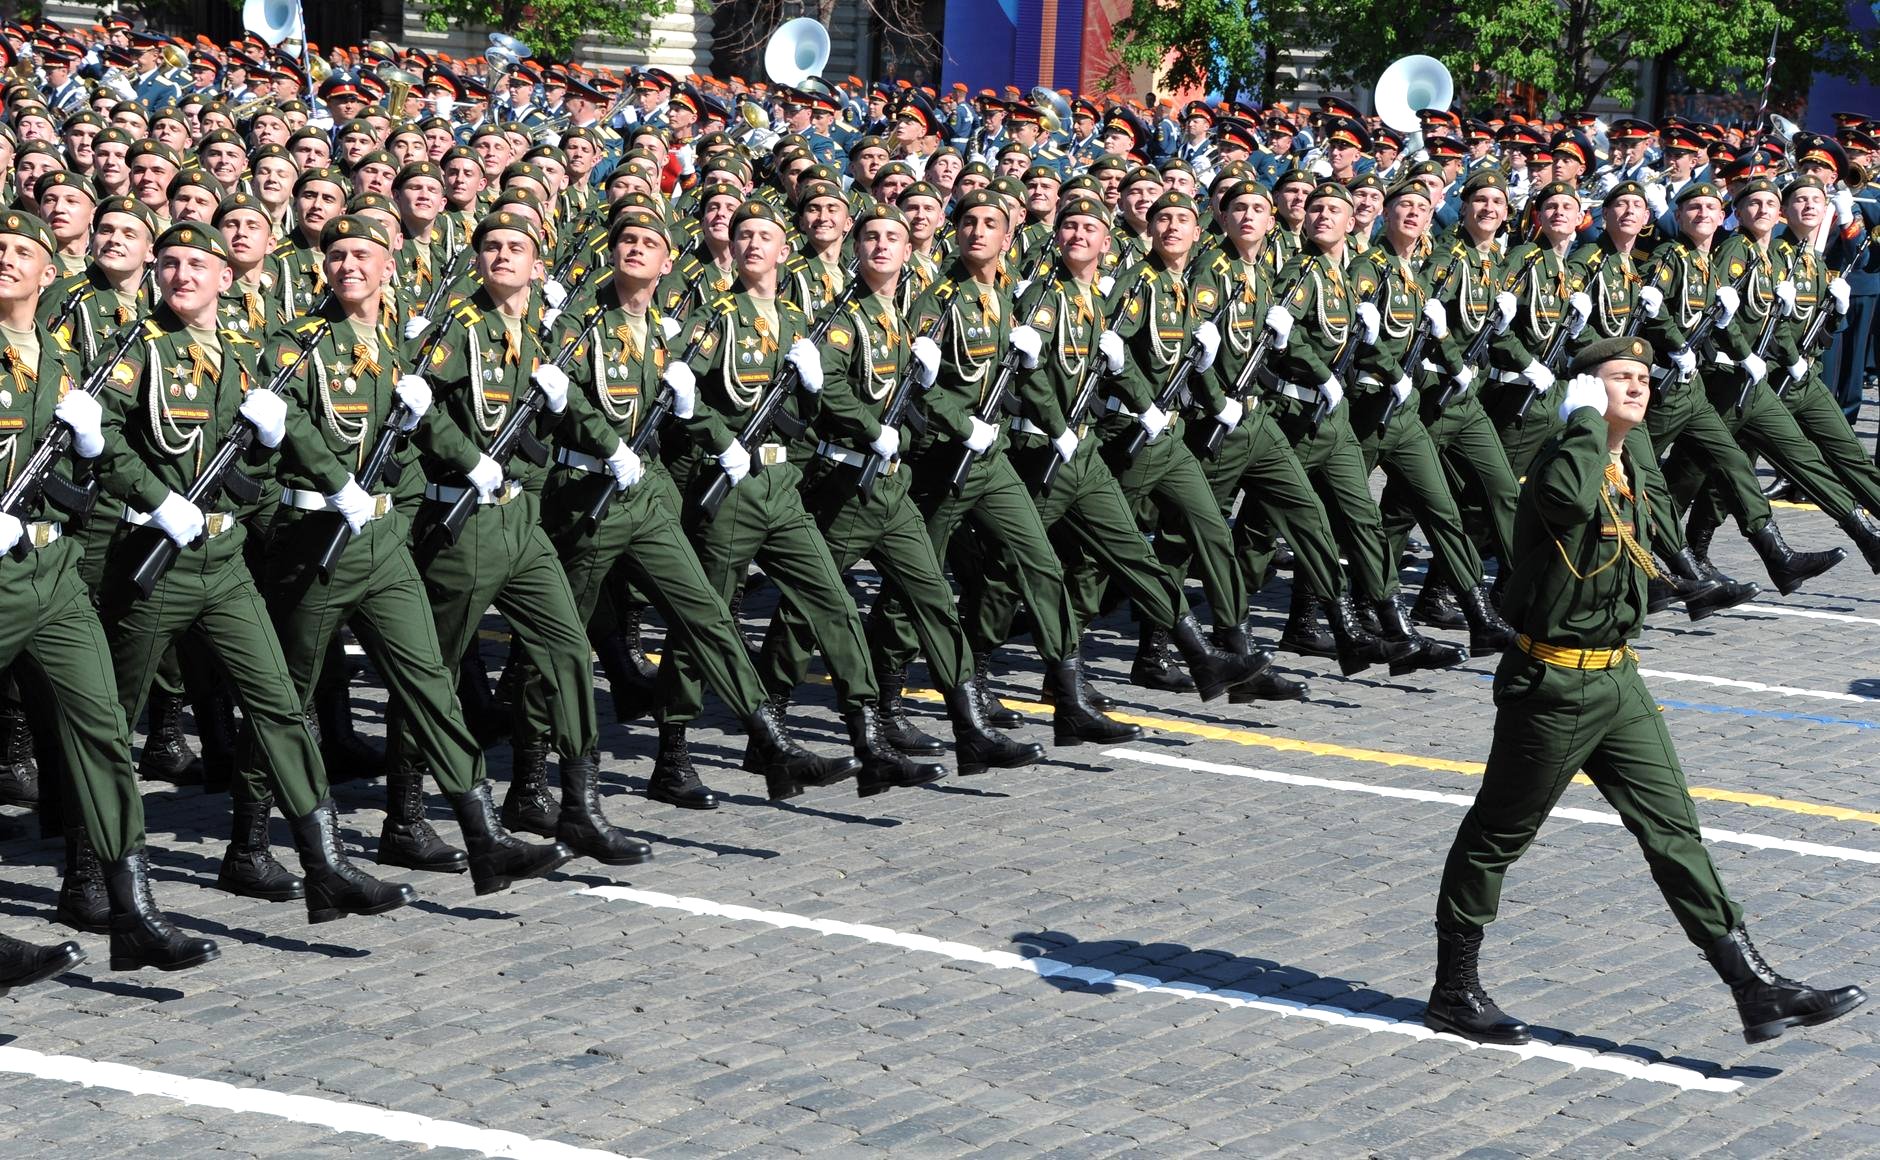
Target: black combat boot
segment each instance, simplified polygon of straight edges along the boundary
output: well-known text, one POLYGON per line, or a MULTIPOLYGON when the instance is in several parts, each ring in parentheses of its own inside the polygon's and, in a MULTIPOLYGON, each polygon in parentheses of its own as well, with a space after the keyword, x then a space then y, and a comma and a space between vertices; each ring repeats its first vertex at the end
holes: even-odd
POLYGON ((906 667, 877 668, 875 672, 879 693, 877 712, 881 719, 885 738, 893 747, 910 756, 940 756, 947 750, 943 741, 920 730, 906 714, 902 697, 905 685, 906 667))
POLYGON ((799 795, 804 788, 829 786, 859 774, 863 762, 852 756, 823 757, 803 747, 791 738, 784 727, 780 700, 762 702, 744 721, 748 739, 744 769, 764 775, 770 800, 784 800, 799 795))
POLYGON ((1347 592, 1324 601, 1322 605, 1335 642, 1335 653, 1342 675, 1351 676, 1361 672, 1376 663, 1390 663, 1393 667, 1419 650, 1414 640, 1388 641, 1364 629, 1359 621, 1352 596, 1347 592))
POLYGON ((1081 672, 1082 660, 1073 652, 1069 657, 1047 664, 1046 682, 1052 693, 1054 744, 1064 746, 1086 743, 1111 744, 1137 740, 1143 735, 1141 727, 1116 721, 1110 718, 1089 699, 1081 672))
POLYGON ((986 720, 991 727, 1010 730, 1022 727, 1024 723, 1023 715, 1006 707, 991 689, 988 675, 989 669, 989 656, 976 654, 974 658, 975 673, 972 683, 986 720))
POLYGON ((1138 648, 1130 673, 1131 684, 1165 692, 1186 693, 1195 689, 1194 679, 1172 660, 1169 652, 1170 634, 1167 628, 1153 625, 1144 620, 1141 627, 1138 648))
POLYGON ((1806 500, 1794 482, 1778 473, 1772 477, 1770 482, 1760 489, 1764 498, 1772 502, 1784 501, 1793 502, 1806 500))
POLYGON ((1737 581, 1724 575, 1713 567, 1707 572, 1687 545, 1676 553, 1662 558, 1661 575, 1678 594, 1690 619, 1694 622, 1755 599, 1762 591, 1756 583, 1737 581))
POLYGON ((78 943, 68 940, 51 947, 37 946, 0 934, 0 997, 14 989, 52 978, 84 962, 86 957, 78 943))
POLYGON ((1655 553, 1658 575, 1647 581, 1647 614, 1653 615, 1698 597, 1713 595, 1721 586, 1719 582, 1706 576, 1687 546, 1675 555, 1659 552, 1655 553))
POLYGON ((559 764, 562 793, 556 837, 574 852, 607 865, 624 866, 641 864, 652 859, 654 852, 648 843, 609 822, 603 814, 598 791, 598 756, 591 753, 577 757, 563 756, 559 764))
POLYGON ((467 869, 466 853, 443 841, 424 816, 424 769, 413 761, 401 761, 387 779, 387 804, 377 860, 381 865, 444 873, 461 873, 467 869))
POLYGON ((1437 923, 1437 977, 1422 1020, 1427 1026, 1482 1042, 1512 1045, 1527 1043, 1532 1038, 1527 1025, 1505 1014, 1486 993, 1478 976, 1478 963, 1483 931, 1462 931, 1449 929, 1437 923))
POLYGON ((348 681, 344 674, 336 674, 330 685, 315 687, 314 706, 318 719, 322 758, 331 784, 375 779, 385 772, 385 755, 383 750, 369 743, 355 731, 353 720, 348 681))
POLYGON ((1415 622, 1433 627, 1460 628, 1469 626, 1466 611, 1460 604, 1458 590, 1446 581, 1430 579, 1423 587, 1409 615, 1415 622))
MULTIPOLYGON (((1310 690, 1305 682, 1289 679, 1268 666, 1251 680, 1235 686, 1229 692, 1229 704, 1241 704, 1263 701, 1304 700, 1310 690)), ((1224 650, 1242 656, 1252 656, 1256 651, 1250 619, 1236 625, 1216 627, 1212 632, 1213 643, 1224 650)))
POLYGON ((40 798, 39 773, 33 746, 33 738, 23 707, 16 703, 7 703, 0 707, 0 804, 32 808, 38 805, 40 798))
POLYGON ((104 934, 110 931, 111 908, 103 869, 98 854, 82 827, 67 826, 65 832, 66 859, 64 877, 58 895, 55 917, 58 922, 87 933, 104 934))
POLYGON ((959 775, 966 776, 984 773, 993 768, 1009 769, 1031 765, 1043 759, 1043 747, 1037 744, 1012 740, 990 730, 969 685, 963 684, 945 693, 945 703, 952 722, 959 775))
POLYGON ((1774 971, 1751 942, 1745 928, 1740 926, 1713 942, 1705 954, 1722 980, 1730 987, 1743 1024, 1745 1042, 1756 1044, 1776 1038, 1791 1026, 1816 1026, 1838 1018, 1864 1003, 1867 997, 1859 986, 1849 986, 1825 990, 1785 978, 1774 971))
POLYGON ((686 724, 669 722, 659 725, 658 746, 655 763, 647 788, 647 795, 650 799, 681 808, 700 810, 717 809, 718 801, 714 792, 702 783, 691 761, 686 724))
POLYGON ((1195 681, 1196 691, 1204 702, 1218 698, 1234 686, 1249 681, 1271 664, 1272 655, 1260 649, 1247 656, 1235 655, 1213 647, 1207 640, 1192 612, 1183 615, 1169 630, 1171 641, 1183 657, 1195 681))
POLYGON ((363 872, 351 861, 340 846, 335 808, 330 799, 321 799, 308 814, 290 819, 290 826, 305 878, 306 900, 309 924, 326 923, 350 914, 371 915, 397 909, 415 900, 416 894, 407 884, 383 882, 363 872))
MULTIPOLYGON (((1090 677, 1088 664, 1082 655, 1082 645, 1080 640, 1074 654, 1078 662, 1077 675, 1082 698, 1090 706, 1104 714, 1113 712, 1121 706, 1118 701, 1099 691, 1090 677)), ((1040 703, 1054 708, 1056 695, 1054 682, 1050 678, 1047 664, 1047 671, 1044 677, 1039 696, 1040 703)))
MULTIPOLYGON (((1829 570, 1846 559, 1846 551, 1839 547, 1819 552, 1799 552, 1789 548, 1773 516, 1761 529, 1747 537, 1779 591, 1785 595, 1793 593, 1809 580, 1829 570)), ((1857 511, 1842 522, 1842 526, 1854 540, 1876 572, 1880 572, 1880 535, 1864 523, 1857 511), (1861 524, 1860 533, 1853 530, 1851 524, 1861 524)))
MULTIPOLYGON (((1839 526, 1853 541, 1861 553, 1865 561, 1876 574, 1880 574, 1880 533, 1861 510, 1857 509, 1839 521, 1839 526)), ((1764 530, 1767 534, 1773 527, 1773 518, 1764 530)), ((1810 555, 1826 555, 1823 553, 1811 553, 1810 555)))
POLYGON ((617 630, 592 640, 608 683, 617 722, 627 723, 651 712, 659 702, 657 694, 657 667, 645 653, 641 637, 644 604, 617 605, 617 630))
POLYGON ((569 861, 574 853, 561 842, 529 843, 519 840, 503 827, 494 805, 489 781, 483 778, 470 791, 446 795, 457 817, 468 851, 468 864, 476 895, 484 895, 505 890, 516 880, 543 876, 569 861))
POLYGON ((856 775, 858 797, 876 796, 895 788, 910 788, 932 783, 945 777, 945 768, 939 764, 917 762, 901 753, 887 743, 878 712, 873 705, 865 704, 845 714, 845 720, 856 756, 862 764, 856 775))
POLYGON ((502 808, 501 820, 508 829, 552 838, 557 836, 558 809, 547 783, 548 744, 544 739, 515 746, 513 753, 511 780, 502 808))
POLYGON ((1415 649, 1408 655, 1392 660, 1388 668, 1393 676, 1400 676, 1416 670, 1446 668, 1465 662, 1469 657, 1468 650, 1460 646, 1423 637, 1410 622, 1398 598, 1394 596, 1377 602, 1374 606, 1383 630, 1382 638, 1386 643, 1396 645, 1411 641, 1415 649))
POLYGON ((1333 634, 1319 627, 1314 598, 1302 584, 1294 582, 1288 616, 1278 643, 1279 649, 1301 655, 1335 659, 1338 655, 1338 646, 1333 634))
POLYGON ((1516 633, 1502 618, 1489 599, 1486 584, 1479 583, 1459 593, 1459 602, 1470 629, 1469 653, 1476 655, 1498 655, 1514 643, 1516 633))
POLYGON ((217 888, 238 895, 272 901, 287 901, 305 897, 305 882, 277 861, 271 850, 269 830, 273 801, 271 795, 254 802, 244 782, 238 782, 232 789, 233 826, 231 839, 218 874, 217 888))
POLYGON ((140 779, 165 781, 180 785, 200 785, 204 780, 203 760, 190 746, 182 728, 183 697, 153 689, 148 700, 148 729, 137 772, 140 779))
POLYGON ((149 883, 147 852, 141 848, 106 866, 106 881, 110 910, 110 968, 114 971, 132 971, 151 966, 164 971, 186 970, 219 957, 217 945, 212 940, 188 937, 172 926, 154 903, 149 883))

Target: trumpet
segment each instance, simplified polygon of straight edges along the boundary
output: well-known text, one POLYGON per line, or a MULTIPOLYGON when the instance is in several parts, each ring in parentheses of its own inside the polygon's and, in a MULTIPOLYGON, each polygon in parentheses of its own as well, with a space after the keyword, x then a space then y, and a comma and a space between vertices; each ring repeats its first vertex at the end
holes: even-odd
POLYGON ((387 108, 395 118, 403 116, 406 103, 413 89, 422 87, 423 79, 415 73, 387 64, 379 67, 375 75, 388 86, 387 108))
POLYGON ((251 119, 265 112, 274 111, 278 104, 277 99, 271 94, 266 96, 251 99, 234 107, 230 111, 235 120, 239 121, 251 119))

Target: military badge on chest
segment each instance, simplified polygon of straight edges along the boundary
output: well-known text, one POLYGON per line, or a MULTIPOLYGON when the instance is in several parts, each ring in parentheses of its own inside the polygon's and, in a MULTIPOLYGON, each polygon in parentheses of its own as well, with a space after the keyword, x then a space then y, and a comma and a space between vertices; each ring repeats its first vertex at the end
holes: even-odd
POLYGON ((189 369, 180 363, 163 369, 167 383, 167 395, 173 399, 180 398, 194 402, 198 397, 200 389, 193 380, 189 369))

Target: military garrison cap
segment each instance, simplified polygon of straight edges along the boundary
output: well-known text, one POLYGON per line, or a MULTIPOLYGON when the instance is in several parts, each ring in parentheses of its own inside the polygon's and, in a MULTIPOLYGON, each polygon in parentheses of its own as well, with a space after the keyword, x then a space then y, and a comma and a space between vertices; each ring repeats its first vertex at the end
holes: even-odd
POLYGON ((45 250, 49 258, 57 257, 57 244, 48 225, 41 218, 23 211, 11 210, 0 215, 0 234, 8 234, 25 238, 35 242, 45 250))
POLYGON ((347 239, 362 239, 378 244, 389 251, 394 249, 390 234, 384 224, 367 216, 349 213, 336 218, 326 224, 321 233, 321 248, 325 249, 347 239))
POLYGON ((197 249, 226 261, 230 261, 230 252, 224 235, 214 227, 200 222, 180 221, 171 226, 157 240, 155 248, 158 252, 175 247, 184 247, 197 249))
POLYGON ((473 232, 472 245, 479 248, 489 233, 500 230, 507 230, 521 234, 529 240, 538 254, 543 250, 540 234, 534 222, 521 214, 498 208, 483 217, 473 232))
POLYGON ((1621 360, 1633 361, 1649 367, 1653 360, 1653 349, 1650 342, 1640 337, 1620 335, 1615 337, 1598 339, 1584 347, 1575 357, 1571 366, 1571 374, 1589 373, 1608 361, 1621 360))

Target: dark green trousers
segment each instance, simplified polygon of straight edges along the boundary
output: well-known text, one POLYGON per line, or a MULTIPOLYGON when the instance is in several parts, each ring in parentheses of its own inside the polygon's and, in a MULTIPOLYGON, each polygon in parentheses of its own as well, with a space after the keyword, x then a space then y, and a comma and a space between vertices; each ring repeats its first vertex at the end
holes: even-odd
MULTIPOLYGON (((1352 403, 1351 416, 1367 470, 1382 466, 1387 477, 1382 505, 1412 512, 1429 542, 1433 561, 1432 574, 1446 579, 1460 591, 1480 585, 1483 575, 1481 556, 1462 528, 1461 516, 1438 450, 1420 418, 1414 395, 1392 416, 1390 428, 1380 431, 1380 423, 1391 395, 1387 388, 1369 392, 1352 403)), ((1393 566, 1397 556, 1386 560, 1393 566)))
MULTIPOLYGON (((1707 394, 1718 415, 1743 449, 1763 456, 1837 521, 1853 512, 1854 499, 1766 381, 1757 383, 1748 393, 1746 406, 1740 415, 1736 407, 1743 381, 1742 373, 1732 368, 1715 368, 1704 375, 1707 394)), ((1705 484, 1710 471, 1696 446, 1683 441, 1672 447, 1663 467, 1678 511, 1686 511, 1705 484)))
POLYGON ((1367 466, 1343 405, 1333 411, 1315 430, 1310 422, 1315 407, 1283 396, 1269 395, 1261 404, 1271 408, 1278 425, 1320 497, 1347 560, 1352 585, 1363 598, 1372 602, 1387 599, 1397 591, 1395 558, 1387 556, 1379 509, 1371 494, 1367 466))
POLYGON ((1563 424, 1558 415, 1558 408, 1565 395, 1565 382, 1557 380, 1548 390, 1536 395, 1525 382, 1490 382, 1482 387, 1482 404, 1502 443, 1511 469, 1517 480, 1524 479, 1535 457, 1546 442, 1563 424), (1520 413, 1523 403, 1530 399, 1525 414, 1520 413))
POLYGON ((1659 707, 1630 660, 1610 669, 1583 671, 1547 665, 1513 648, 1504 653, 1493 684, 1497 714, 1490 754, 1476 800, 1464 818, 1447 857, 1437 900, 1437 920, 1445 926, 1479 930, 1496 918, 1505 873, 1530 845, 1576 773, 1584 770, 1640 844, 1653 877, 1690 941, 1704 949, 1741 923, 1741 911, 1727 893, 1702 842, 1696 812, 1659 707))
MULTIPOLYGON (((1744 535, 1754 534, 1767 524, 1772 515, 1768 500, 1762 495, 1752 462, 1711 402, 1700 380, 1679 384, 1674 370, 1668 378, 1658 380, 1644 426, 1660 455, 1687 440, 1695 462, 1709 466, 1709 479, 1700 501, 1733 515, 1744 535)), ((1670 548, 1675 551, 1683 546, 1683 534, 1674 499, 1666 487, 1651 493, 1651 504, 1658 532, 1669 530, 1677 538, 1670 548)))
MULTIPOLYGON (((1484 553, 1492 553, 1508 568, 1513 557, 1513 528, 1519 485, 1500 439, 1472 390, 1438 410, 1439 387, 1421 393, 1420 413, 1463 514, 1465 529, 1481 531, 1476 540, 1484 553)), ((1401 559, 1410 531, 1418 519, 1400 491, 1394 503, 1387 494, 1382 514, 1390 561, 1401 559)))
POLYGON ((1853 496, 1857 504, 1871 513, 1880 513, 1880 471, 1858 441, 1839 405, 1816 373, 1812 369, 1805 383, 1791 390, 1781 399, 1802 430, 1814 444, 1834 475, 1853 496))

